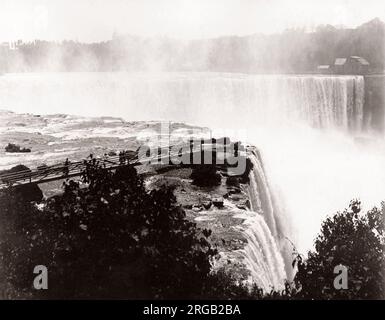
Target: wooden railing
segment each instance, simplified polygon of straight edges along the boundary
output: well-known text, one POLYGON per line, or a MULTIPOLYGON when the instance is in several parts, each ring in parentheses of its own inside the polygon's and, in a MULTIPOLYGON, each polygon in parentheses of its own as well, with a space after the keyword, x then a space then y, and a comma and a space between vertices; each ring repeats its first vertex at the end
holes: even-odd
MULTIPOLYGON (((158 147, 151 149, 147 149, 149 154, 140 158, 138 153, 123 153, 111 156, 97 157, 90 159, 72 162, 63 162, 59 164, 55 164, 50 166, 39 167, 32 170, 23 170, 15 172, 9 172, 0 175, 0 190, 11 186, 20 185, 45 183, 57 180, 61 180, 77 176, 80 176, 90 162, 95 162, 99 165, 109 170, 113 170, 128 164, 135 166, 142 165, 148 163, 155 163, 172 164, 172 160, 184 154, 189 153, 191 155, 197 152, 203 152, 205 148, 216 152, 217 145, 215 139, 211 141, 199 140, 201 142, 197 144, 197 140, 182 144, 163 147, 158 147)), ((226 143, 221 143, 222 148, 226 153, 226 143)), ((217 160, 213 159, 214 163, 217 160)))

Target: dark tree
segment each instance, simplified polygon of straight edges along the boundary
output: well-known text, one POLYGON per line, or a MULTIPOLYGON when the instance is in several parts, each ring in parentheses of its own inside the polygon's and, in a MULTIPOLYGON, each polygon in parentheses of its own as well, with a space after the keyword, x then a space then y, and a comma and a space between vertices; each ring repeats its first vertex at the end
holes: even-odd
POLYGON ((298 258, 298 272, 295 278, 295 282, 299 289, 298 298, 313 299, 374 299, 385 298, 385 236, 384 219, 385 209, 384 204, 381 209, 375 208, 365 214, 361 210, 359 201, 352 201, 348 210, 338 213, 331 218, 326 219, 322 225, 321 231, 315 242, 315 251, 309 252, 306 260, 298 258), (334 286, 334 279, 338 275, 334 273, 334 268, 340 264, 347 267, 348 273, 348 289, 336 290, 334 286))
POLYGON ((210 271, 210 259, 216 252, 211 247, 206 238, 207 232, 197 229, 195 224, 186 219, 185 212, 177 205, 172 189, 157 190, 150 192, 146 191, 142 180, 133 167, 127 166, 112 172, 99 167, 98 164, 89 164, 83 175, 83 180, 88 183, 88 187, 82 189, 77 182, 70 181, 64 184, 64 193, 42 203, 44 208, 38 208, 28 201, 23 200, 11 190, 0 193, 0 215, 1 231, 0 242, 1 282, 9 290, 2 295, 6 297, 52 298, 64 299, 101 298, 126 298, 130 299, 143 298, 157 299, 170 298, 189 298, 201 295, 202 285, 210 271), (49 278, 49 289, 36 291, 32 289, 33 269, 35 265, 44 265, 48 268, 49 278))
POLYGON ((191 177, 193 180, 193 184, 203 187, 209 187, 216 186, 220 185, 221 181, 221 175, 218 173, 215 165, 203 164, 202 165, 198 165, 194 167, 192 172, 191 177))

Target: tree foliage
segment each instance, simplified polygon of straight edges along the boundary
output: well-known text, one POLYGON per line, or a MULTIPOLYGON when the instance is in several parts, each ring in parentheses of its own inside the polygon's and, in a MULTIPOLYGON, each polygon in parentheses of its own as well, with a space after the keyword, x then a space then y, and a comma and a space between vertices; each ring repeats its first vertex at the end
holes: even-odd
POLYGON ((194 167, 193 166, 193 170, 191 174, 191 177, 193 181, 193 184, 203 187, 208 187, 217 186, 221 184, 221 175, 218 173, 215 165, 207 164, 201 164, 194 167))
POLYGON ((89 185, 84 188, 78 182, 71 181, 65 182, 63 195, 51 198, 43 203, 43 210, 22 199, 10 190, 0 195, 0 217, 2 229, 0 243, 1 273, 3 288, 13 288, 12 292, 4 292, 4 296, 39 298, 159 298, 187 298, 200 295, 200 285, 210 271, 210 259, 216 252, 211 247, 206 237, 210 232, 197 229, 194 223, 186 219, 184 211, 176 204, 173 190, 169 188, 147 192, 141 179, 130 165, 111 172, 90 163, 83 175, 83 181, 89 185), (33 269, 37 265, 46 265, 49 273, 49 289, 37 291, 32 289, 33 269))
POLYGON ((349 209, 338 213, 332 217, 325 220, 322 225, 320 233, 315 242, 315 250, 308 253, 307 259, 298 258, 298 271, 295 278, 295 282, 298 287, 297 298, 314 299, 377 299, 385 297, 385 231, 384 224, 385 208, 384 203, 381 209, 374 208, 365 214, 361 212, 361 203, 356 200, 351 202, 349 209), (339 265, 347 266, 348 289, 337 290, 333 285, 335 277, 334 268, 339 265))
POLYGON ((38 205, 32 202, 28 192, 21 192, 17 187, 0 192, 0 285, 2 298, 30 298, 83 299, 87 298, 166 299, 375 299, 385 297, 385 204, 381 209, 375 208, 364 214, 358 201, 353 201, 346 210, 326 219, 315 242, 315 247, 306 258, 298 255, 295 261, 298 271, 292 284, 286 283, 284 290, 265 293, 256 286, 249 287, 239 282, 230 274, 222 270, 211 272, 211 261, 216 254, 208 240, 212 231, 198 229, 196 224, 187 219, 185 213, 177 203, 172 189, 164 187, 158 190, 147 191, 141 178, 133 167, 128 165, 111 172, 90 161, 83 173, 82 179, 86 186, 70 180, 63 184, 63 194, 44 200, 38 205), (33 270, 36 265, 44 265, 48 268, 49 289, 36 291, 32 287, 34 277, 33 270), (337 290, 333 285, 335 277, 334 268, 341 264, 348 268, 348 290, 337 290))

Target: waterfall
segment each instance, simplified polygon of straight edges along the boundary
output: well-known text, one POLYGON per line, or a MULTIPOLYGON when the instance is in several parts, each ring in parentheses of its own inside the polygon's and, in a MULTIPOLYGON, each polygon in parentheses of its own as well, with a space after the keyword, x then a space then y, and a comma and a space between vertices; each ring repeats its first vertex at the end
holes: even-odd
POLYGON ((256 284, 266 292, 270 292, 271 289, 279 290, 283 289, 285 280, 291 280, 286 270, 284 255, 288 252, 282 252, 281 237, 277 212, 278 208, 275 207, 260 155, 257 150, 252 150, 249 155, 253 168, 249 175, 249 197, 251 204, 251 212, 241 217, 246 218, 245 227, 242 232, 247 240, 247 244, 244 249, 240 250, 245 265, 250 272, 250 282, 256 284))
POLYGON ((249 180, 250 178, 249 196, 251 204, 251 209, 256 212, 263 214, 266 221, 273 236, 276 237, 278 233, 277 228, 276 220, 272 198, 271 194, 263 167, 259 152, 253 151, 249 158, 253 164, 253 168, 250 173, 249 180))
POLYGON ((256 212, 252 212, 249 216, 242 215, 242 218, 246 218, 245 228, 242 232, 248 242, 245 248, 239 251, 243 259, 244 264, 250 272, 250 283, 254 283, 265 292, 270 293, 271 289, 280 290, 284 288, 284 282, 287 277, 285 270, 284 260, 280 252, 278 245, 262 215, 256 212))
POLYGON ((38 74, 27 75, 21 74, 8 74, 2 77, 0 83, 0 108, 9 108, 13 111, 20 112, 27 110, 36 114, 68 113, 90 116, 117 116, 132 120, 156 120, 160 119, 187 122, 217 128, 239 128, 240 123, 247 129, 259 125, 269 124, 276 127, 281 125, 302 123, 317 128, 339 128, 343 130, 361 130, 363 118, 364 90, 364 78, 360 76, 283 75, 253 75, 218 73, 171 73, 149 74, 104 73, 84 73, 54 74, 38 74), (93 108, 83 108, 86 104, 93 108))

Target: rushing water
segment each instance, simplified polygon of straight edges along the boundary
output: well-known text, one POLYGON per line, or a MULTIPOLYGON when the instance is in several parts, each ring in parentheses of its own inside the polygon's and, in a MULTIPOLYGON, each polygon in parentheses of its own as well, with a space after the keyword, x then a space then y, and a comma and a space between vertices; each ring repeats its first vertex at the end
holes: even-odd
POLYGON ((289 237, 301 252, 310 249, 324 217, 346 207, 352 198, 361 198, 368 209, 385 199, 385 147, 383 139, 366 135, 363 140, 364 78, 359 76, 310 76, 252 75, 209 73, 126 74, 122 73, 83 73, 79 74, 8 74, 0 77, 0 108, 16 111, 45 114, 68 113, 90 116, 118 116, 130 120, 165 120, 182 121, 212 127, 215 131, 234 136, 241 136, 257 146, 261 153, 253 156, 254 167, 251 177, 252 208, 258 213, 246 234, 250 242, 244 254, 254 277, 266 286, 268 281, 272 285, 282 282, 283 272, 281 251, 283 238, 289 237), (262 280, 260 274, 265 267, 269 269, 262 280), (265 262, 262 266, 259 261, 262 256, 265 262))
POLYGON ((246 219, 247 228, 242 231, 249 244, 241 251, 244 261, 250 271, 252 280, 261 288, 268 292, 272 289, 283 289, 284 281, 291 279, 292 273, 289 267, 291 263, 290 258, 290 252, 287 248, 284 237, 285 231, 281 223, 281 216, 279 212, 279 208, 275 203, 273 199, 274 195, 270 188, 259 152, 255 149, 248 152, 253 166, 249 176, 249 195, 251 206, 252 216, 246 219))
POLYGON ((277 290, 283 289, 284 281, 289 278, 285 268, 285 262, 277 240, 272 234, 268 224, 267 224, 262 215, 255 212, 254 216, 247 218, 245 223, 247 227, 243 233, 248 243, 240 252, 243 258, 243 262, 250 271, 250 275, 253 283, 255 283, 266 292, 270 292, 273 288, 277 290))
POLYGON ((304 121, 314 127, 338 127, 355 129, 361 127, 364 83, 362 77, 346 76, 335 77, 319 76, 298 76, 260 75, 254 76, 238 74, 204 73, 172 73, 148 75, 139 74, 133 75, 122 73, 51 73, 46 74, 8 74, 0 77, 0 106, 19 112, 29 112, 46 114, 61 113, 101 116, 117 116, 132 120, 147 120, 151 119, 178 120, 210 125, 214 127, 239 129, 241 123, 250 127, 268 123, 274 128, 278 125, 304 121))

